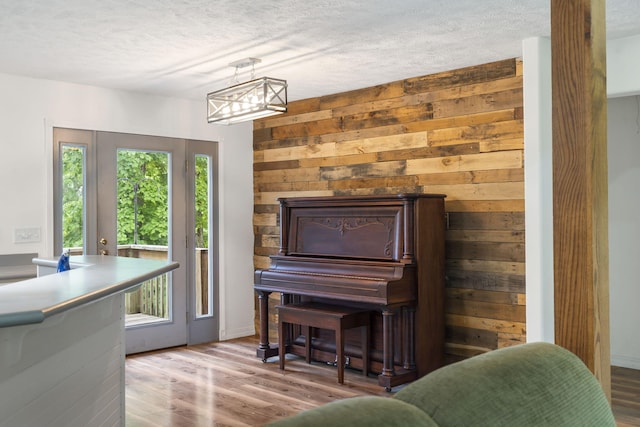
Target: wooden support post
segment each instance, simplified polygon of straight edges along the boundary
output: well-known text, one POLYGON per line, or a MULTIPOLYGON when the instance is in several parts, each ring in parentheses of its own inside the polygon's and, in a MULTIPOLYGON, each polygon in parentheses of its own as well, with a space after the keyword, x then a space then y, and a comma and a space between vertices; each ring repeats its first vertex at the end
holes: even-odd
POLYGON ((553 172, 555 339, 557 343, 578 355, 597 377, 606 393, 610 398, 610 348, 608 238, 607 127, 605 0, 551 0, 553 172))

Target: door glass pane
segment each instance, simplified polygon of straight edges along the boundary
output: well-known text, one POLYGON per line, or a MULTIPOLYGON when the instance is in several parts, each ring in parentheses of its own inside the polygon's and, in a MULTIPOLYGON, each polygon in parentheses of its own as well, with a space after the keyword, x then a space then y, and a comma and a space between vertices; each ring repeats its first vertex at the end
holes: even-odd
POLYGON ((61 145, 62 169, 62 243, 63 249, 69 249, 71 255, 80 255, 84 253, 85 229, 85 179, 86 151, 84 147, 65 144, 61 145))
MULTIPOLYGON (((169 224, 169 153, 120 149, 117 154, 117 240, 118 256, 164 260, 168 260, 169 224)), ((171 292, 170 273, 144 282, 137 291, 125 294, 126 326, 130 327, 138 325, 170 320, 171 292)))
POLYGON ((211 160, 209 156, 201 155, 196 155, 195 158, 195 234, 195 279, 196 317, 213 316, 213 294, 210 267, 209 235, 210 225, 211 181, 211 160))

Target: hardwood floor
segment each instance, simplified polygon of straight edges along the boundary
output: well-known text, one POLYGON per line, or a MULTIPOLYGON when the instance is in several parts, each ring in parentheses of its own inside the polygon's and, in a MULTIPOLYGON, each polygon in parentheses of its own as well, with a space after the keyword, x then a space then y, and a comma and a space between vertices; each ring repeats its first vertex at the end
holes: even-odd
MULTIPOLYGON (((360 371, 345 369, 345 385, 338 385, 336 370, 314 363, 307 365, 303 358, 293 357, 287 361, 286 371, 282 374, 274 357, 266 364, 254 356, 259 341, 252 337, 211 344, 178 348, 129 356, 126 361, 126 425, 130 427, 165 426, 256 426, 338 399, 363 395, 390 396, 377 383, 375 376, 363 377, 360 371)), ((613 383, 613 407, 619 427, 640 426, 640 371, 614 367, 612 371, 613 383)))
POLYGON ((640 426, 640 370, 636 370, 618 367, 612 367, 612 405, 614 414, 619 427, 636 426, 640 426))

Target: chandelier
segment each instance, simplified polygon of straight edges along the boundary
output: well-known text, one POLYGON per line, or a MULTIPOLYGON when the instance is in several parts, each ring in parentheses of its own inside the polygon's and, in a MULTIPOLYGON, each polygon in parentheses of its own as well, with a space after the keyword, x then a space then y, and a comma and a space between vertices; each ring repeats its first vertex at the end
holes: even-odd
POLYGON ((227 88, 212 92, 207 95, 207 118, 209 123, 230 124, 257 119, 287 112, 287 81, 268 77, 255 78, 255 64, 262 61, 257 58, 247 58, 228 64, 236 69, 232 80, 227 88), (248 66, 252 67, 250 80, 243 83, 238 82, 239 69, 248 66))

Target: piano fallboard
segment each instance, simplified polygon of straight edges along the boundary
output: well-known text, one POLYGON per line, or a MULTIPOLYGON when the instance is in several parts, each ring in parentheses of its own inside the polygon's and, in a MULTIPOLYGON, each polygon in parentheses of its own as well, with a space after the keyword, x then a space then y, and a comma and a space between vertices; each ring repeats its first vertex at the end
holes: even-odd
POLYGON ((284 257, 273 256, 270 270, 256 270, 254 285, 256 290, 291 294, 382 305, 393 305, 415 301, 417 289, 415 278, 415 267, 400 263, 352 261, 347 263, 336 259, 307 259, 288 256, 284 257))

